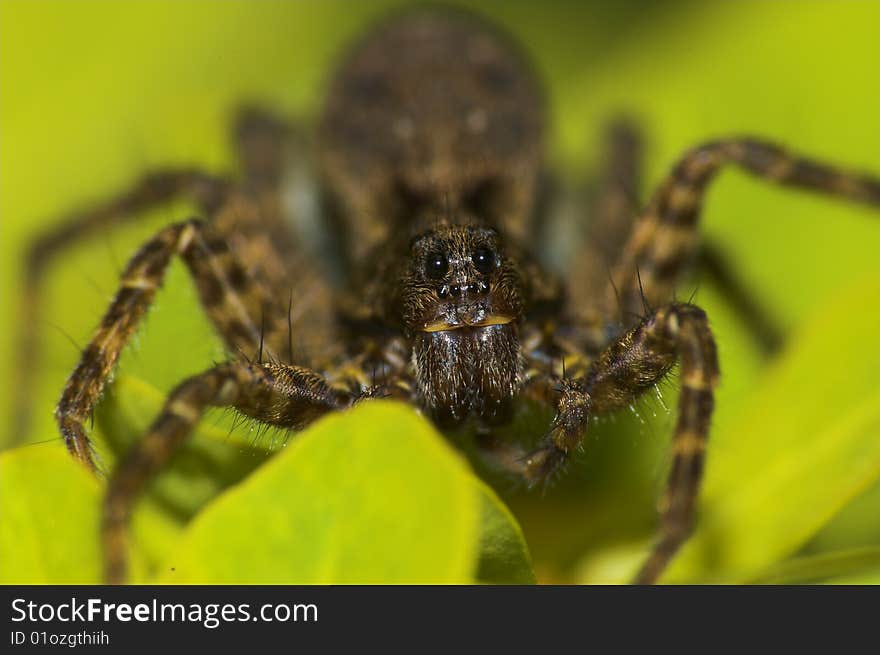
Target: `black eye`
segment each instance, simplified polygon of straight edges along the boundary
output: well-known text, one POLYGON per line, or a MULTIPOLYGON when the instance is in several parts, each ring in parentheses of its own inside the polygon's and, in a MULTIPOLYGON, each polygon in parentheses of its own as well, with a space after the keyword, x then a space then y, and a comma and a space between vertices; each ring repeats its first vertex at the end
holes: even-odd
POLYGON ((440 252, 434 252, 428 256, 425 267, 425 272, 428 277, 432 279, 442 279, 445 275, 448 269, 448 261, 444 253, 440 252))
POLYGON ((471 259, 477 271, 483 274, 487 274, 494 270, 496 263, 496 254, 489 248, 482 247, 476 249, 472 254, 471 259))

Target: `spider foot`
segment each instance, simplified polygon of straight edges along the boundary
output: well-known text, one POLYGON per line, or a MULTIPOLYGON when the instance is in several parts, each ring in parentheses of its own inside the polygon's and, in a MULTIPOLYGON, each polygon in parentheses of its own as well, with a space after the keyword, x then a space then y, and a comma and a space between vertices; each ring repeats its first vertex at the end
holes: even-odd
POLYGON ((94 445, 88 437, 81 420, 61 412, 58 418, 63 440, 67 449, 73 457, 82 463, 92 474, 102 477, 106 476, 106 471, 94 445))
POLYGON ((568 457, 568 452, 560 448, 548 437, 539 447, 528 454, 521 459, 522 474, 527 484, 530 489, 540 486, 546 489, 561 472, 568 457))
POLYGON ((558 389, 557 412, 549 431, 538 448, 526 456, 523 460, 524 475, 530 487, 541 484, 545 487, 560 473, 570 454, 580 445, 585 427, 590 414, 591 400, 590 395, 581 389, 578 381, 562 378, 558 389))

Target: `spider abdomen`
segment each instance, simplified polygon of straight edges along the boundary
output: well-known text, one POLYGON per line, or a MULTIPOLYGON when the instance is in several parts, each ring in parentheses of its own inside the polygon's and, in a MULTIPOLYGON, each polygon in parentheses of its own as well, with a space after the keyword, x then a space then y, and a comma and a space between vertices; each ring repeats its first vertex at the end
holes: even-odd
POLYGON ((448 10, 421 10, 402 15, 380 26, 352 50, 334 77, 320 123, 320 164, 328 191, 349 233, 349 256, 360 261, 371 249, 394 235, 395 228, 410 225, 421 210, 449 205, 465 207, 502 225, 505 232, 521 237, 532 206, 542 160, 543 140, 543 97, 526 61, 511 40, 473 14, 448 10))

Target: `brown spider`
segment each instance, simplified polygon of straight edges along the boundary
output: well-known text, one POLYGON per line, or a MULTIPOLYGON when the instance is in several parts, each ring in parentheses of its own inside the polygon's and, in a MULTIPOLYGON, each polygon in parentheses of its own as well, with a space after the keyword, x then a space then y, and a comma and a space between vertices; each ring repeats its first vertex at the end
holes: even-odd
MULTIPOLYGON (((289 127, 262 111, 243 111, 235 129, 244 178, 236 182, 192 170, 162 170, 149 175, 114 200, 81 213, 33 245, 28 270, 32 284, 54 253, 80 235, 179 196, 191 196, 201 209, 200 218, 168 226, 140 248, 125 267, 118 292, 68 380, 55 413, 69 451, 93 471, 99 470, 85 426, 122 352, 151 302, 174 255, 180 255, 194 278, 203 308, 233 354, 260 352, 258 359, 235 357, 185 381, 173 391, 147 434, 124 456, 110 476, 102 524, 106 580, 120 583, 126 572, 125 528, 139 495, 212 406, 229 407, 262 423, 298 430, 320 416, 373 396, 392 396, 417 405, 443 427, 471 423, 484 433, 509 420, 515 402, 528 397, 555 407, 555 418, 533 452, 487 439, 483 444, 493 457, 535 485, 549 479, 581 444, 589 419, 628 405, 679 365, 681 390, 667 490, 661 502, 659 538, 635 580, 654 583, 685 539, 692 525, 719 371, 715 343, 704 312, 693 304, 673 301, 674 285, 697 255, 720 280, 768 348, 778 339, 712 252, 698 249, 700 206, 709 182, 728 163, 769 180, 880 206, 880 180, 788 155, 777 146, 742 137, 711 142, 686 152, 641 212, 631 212, 638 171, 639 140, 625 124, 610 131, 607 173, 574 269, 564 282, 537 261, 538 240, 552 213, 552 181, 542 162, 543 105, 539 87, 514 45, 471 15, 425 9, 387 21, 354 48, 335 77, 320 123, 317 159, 321 176, 322 217, 338 238, 322 245, 292 229, 291 169, 301 158, 289 127), (311 356, 294 356, 292 337, 319 346, 311 356), (327 268, 344 272, 345 284, 335 284, 327 268)), ((21 346, 25 359, 34 351, 32 339, 21 346)))

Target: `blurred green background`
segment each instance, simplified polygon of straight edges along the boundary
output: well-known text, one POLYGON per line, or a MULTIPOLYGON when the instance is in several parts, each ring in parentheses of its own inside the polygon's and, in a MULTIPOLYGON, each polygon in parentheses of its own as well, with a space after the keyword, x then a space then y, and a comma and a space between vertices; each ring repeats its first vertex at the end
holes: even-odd
MULTIPOLYGON (((117 191, 148 167, 195 163, 217 172, 233 168, 227 134, 230 117, 242 100, 258 102, 306 124, 313 122, 339 49, 397 2, 5 2, 0 3, 0 312, 7 319, 0 335, 0 386, 7 391, 17 383, 15 339, 21 330, 38 330, 45 359, 37 374, 32 445, 7 454, 0 465, 24 474, 0 476, 7 503, 53 510, 34 501, 54 474, 33 468, 45 452, 61 451, 51 413, 65 379, 86 342, 115 288, 117 272, 135 247, 162 225, 189 215, 186 205, 165 208, 75 247, 52 266, 43 292, 43 324, 23 327, 16 315, 24 253, 30 239, 70 210, 117 191)), ((725 302, 708 283, 700 283, 695 301, 707 309, 717 336, 723 372, 699 529, 669 578, 690 581, 826 580, 880 581, 880 416, 880 292, 880 225, 876 211, 771 187, 737 172, 724 173, 710 193, 703 220, 706 234, 724 247, 742 279, 790 339, 781 356, 765 362, 725 302)), ((880 3, 823 1, 710 3, 671 0, 663 2, 461 2, 501 23, 525 45, 546 82, 553 123, 550 136, 550 164, 569 180, 585 180, 598 169, 600 127, 621 110, 637 118, 647 134, 645 195, 683 150, 704 140, 730 134, 755 134, 828 161, 880 174, 880 3)), ((577 582, 620 581, 644 552, 653 524, 653 503, 662 488, 673 411, 650 397, 630 413, 593 425, 584 454, 549 493, 526 493, 503 480, 498 488, 522 526, 540 581, 577 582)), ((153 312, 120 367, 123 390, 110 397, 97 425, 106 459, 156 411, 161 392, 222 356, 181 267, 174 266, 153 312)), ((139 539, 155 544, 156 561, 203 503, 263 461, 267 444, 243 436, 231 442, 204 435, 153 494, 139 539)), ((9 443, 10 393, 0 394, 0 445, 9 443)), ((26 546, 9 539, 10 522, 0 514, 0 546, 15 554, 26 546)), ((4 579, 28 579, 28 572, 5 560, 4 579)), ((547 417, 526 417, 521 428, 539 434, 547 417)), ((37 542, 62 526, 31 526, 37 542)), ((662 388, 668 406, 675 401, 675 382, 662 388)), ((65 467, 67 461, 48 454, 46 466, 65 467)))

